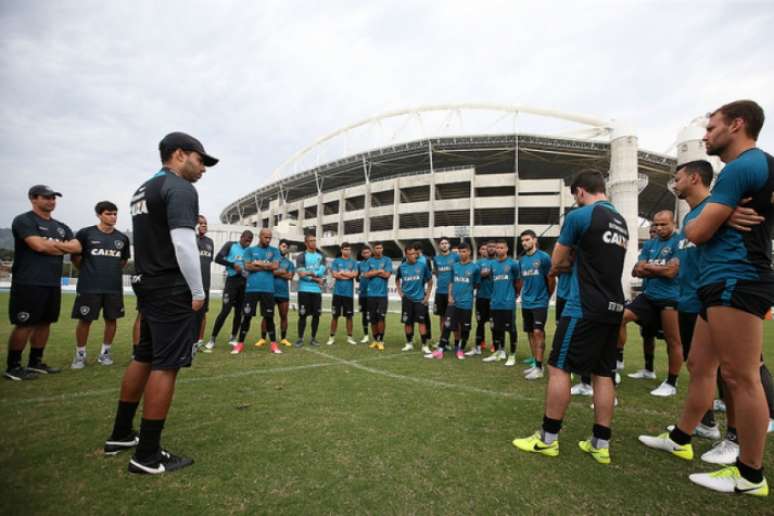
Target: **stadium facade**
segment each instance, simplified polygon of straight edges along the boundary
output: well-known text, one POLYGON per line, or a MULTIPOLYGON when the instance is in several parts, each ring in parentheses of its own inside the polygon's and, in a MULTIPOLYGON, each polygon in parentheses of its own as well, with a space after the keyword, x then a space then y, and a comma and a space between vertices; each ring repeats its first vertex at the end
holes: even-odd
MULTIPOLYGON (((692 123, 681 132, 676 143, 677 156, 639 149, 636 133, 608 120, 517 106, 495 106, 487 104, 447 105, 397 111, 362 121, 325 136, 299 152, 274 172, 272 181, 240 197, 221 211, 220 222, 256 228, 267 227, 278 228, 281 235, 298 242, 307 231, 317 234, 319 247, 333 257, 342 242, 351 242, 356 249, 366 242, 384 242, 386 254, 397 259, 407 243, 421 241, 426 254, 435 254, 439 238, 466 239, 475 245, 492 238, 506 238, 516 251, 520 232, 532 228, 540 237, 542 249, 550 249, 557 238, 562 219, 574 204, 568 186, 570 178, 581 169, 596 169, 608 176, 608 193, 631 227, 640 229, 639 239, 647 238, 641 222, 661 209, 681 209, 667 186, 677 163, 704 157, 701 123, 692 123), (462 135, 428 134, 343 155, 305 168, 302 161, 333 140, 345 137, 354 131, 390 120, 415 119, 446 113, 447 118, 464 111, 491 112, 502 117, 531 115, 576 125, 571 130, 549 135, 513 131, 477 132, 462 135)), ((630 238, 626 269, 630 271, 638 252, 638 238, 630 238)))

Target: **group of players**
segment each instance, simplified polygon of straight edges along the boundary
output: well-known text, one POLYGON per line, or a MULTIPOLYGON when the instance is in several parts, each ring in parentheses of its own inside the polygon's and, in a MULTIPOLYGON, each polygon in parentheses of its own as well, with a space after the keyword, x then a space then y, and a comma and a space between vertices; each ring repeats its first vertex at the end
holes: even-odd
MULTIPOLYGON (((652 337, 662 333, 669 355, 668 378, 651 394, 673 396, 684 359, 691 377, 682 417, 665 434, 639 437, 642 444, 691 461, 691 436, 710 428, 716 382, 721 378, 728 423, 727 433, 710 462, 730 465, 716 472, 690 475, 692 482, 717 491, 768 495, 762 462, 770 415, 763 387, 772 378, 762 364, 763 318, 774 302, 771 240, 774 223, 774 159, 755 146, 765 116, 753 101, 738 101, 720 107, 710 117, 705 138, 707 151, 727 164, 713 185, 713 167, 703 160, 679 165, 673 180, 674 192, 692 208, 677 235, 671 211, 654 216, 655 237, 644 246, 632 274, 644 279, 643 293, 626 305, 621 280, 629 232, 624 219, 606 197, 604 176, 592 170, 577 174, 570 189, 579 207, 567 213, 551 257, 538 249, 536 233, 527 230, 519 237, 525 253, 518 261, 510 257, 507 242, 500 239, 480 246, 476 263, 465 241, 452 250, 448 239, 441 239, 437 256, 427 259, 419 245, 410 245, 394 273, 405 336, 404 352, 413 350, 416 324, 425 358, 442 359, 451 346, 457 359, 483 354, 486 326, 491 322, 492 352, 484 361, 515 365, 516 334, 515 301, 521 295, 524 329, 528 334, 533 363, 525 372, 526 379, 539 379, 549 370, 543 425, 534 435, 512 441, 517 450, 549 456, 559 455, 559 433, 572 393, 594 396, 595 421, 591 438, 578 444, 600 464, 608 464, 616 378, 622 369, 627 322, 635 321, 643 328, 645 367, 629 377, 654 379, 652 337), (557 326, 550 356, 544 366, 545 332, 548 301, 557 285, 557 326), (441 336, 431 350, 430 295, 435 290, 434 308, 441 321, 441 336), (466 352, 474 307, 477 324, 474 346, 466 352), (572 373, 581 375, 581 384, 571 386, 572 373), (510 338, 510 353, 505 353, 505 334, 510 338)), ((105 445, 106 455, 137 447, 128 467, 134 473, 157 474, 185 467, 194 462, 161 449, 160 438, 179 369, 190 365, 195 350, 212 351, 227 316, 234 311, 231 354, 242 353, 253 316, 262 314, 260 347, 268 344, 271 353, 282 353, 280 345, 291 346, 287 336, 290 281, 298 277, 298 329, 295 347, 303 347, 307 318, 312 316, 310 345, 316 346, 326 275, 335 279, 329 345, 334 344, 339 317, 346 318, 347 342, 357 344, 352 335, 356 280, 365 342, 383 351, 389 280, 394 266, 380 243, 364 247, 358 262, 347 243, 328 268, 312 234, 305 237, 305 250, 290 260, 287 241, 271 247, 272 230, 262 229, 254 247, 249 230, 236 242, 229 242, 215 255, 192 183, 219 160, 208 155, 199 141, 183 133, 170 133, 159 144, 163 168, 137 190, 131 201, 137 270, 132 282, 138 301, 133 359, 124 376, 113 430, 105 445), (207 343, 203 339, 212 259, 227 267, 222 307, 207 343), (139 435, 132 427, 139 400, 145 398, 139 435), (274 320, 275 306, 281 315, 279 339, 274 320)), ((28 191, 33 210, 13 220, 16 251, 9 309, 12 325, 5 378, 20 381, 59 371, 42 361, 50 326, 59 317, 61 257, 69 253, 82 272, 72 316, 78 320, 73 369, 84 367, 89 326, 102 309, 107 323, 98 362, 108 366, 116 319, 122 316, 121 271, 129 257, 128 239, 115 229, 117 206, 105 201, 95 206, 99 223, 73 235, 69 228, 51 217, 59 193, 39 184, 28 191), (22 351, 30 343, 29 367, 21 367, 22 351)))

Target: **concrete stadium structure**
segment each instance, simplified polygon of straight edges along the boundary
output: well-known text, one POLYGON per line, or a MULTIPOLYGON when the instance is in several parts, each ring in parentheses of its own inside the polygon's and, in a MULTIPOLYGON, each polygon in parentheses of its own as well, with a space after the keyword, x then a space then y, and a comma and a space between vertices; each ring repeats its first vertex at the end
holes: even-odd
MULTIPOLYGON (((680 208, 667 187, 677 163, 704 156, 700 122, 691 124, 680 133, 680 141, 676 142, 677 157, 639 149, 636 134, 613 121, 520 106, 503 106, 487 104, 463 104, 425 107, 391 112, 358 122, 317 140, 275 170, 271 182, 239 198, 224 209, 220 216, 222 223, 279 228, 282 236, 299 241, 305 232, 315 232, 320 248, 333 257, 342 241, 353 243, 356 248, 364 242, 384 242, 386 254, 397 259, 408 242, 421 241, 426 254, 434 254, 440 237, 464 238, 476 244, 491 238, 507 238, 514 250, 522 230, 533 229, 541 238, 541 248, 550 249, 557 238, 563 216, 574 206, 567 182, 579 170, 593 168, 608 175, 608 194, 626 219, 631 231, 640 227, 640 239, 647 237, 640 223, 659 210, 680 208), (420 127, 422 134, 406 135, 400 143, 388 140, 356 153, 341 149, 339 157, 321 162, 320 151, 333 140, 345 139, 357 130, 402 120, 420 127), (428 133, 426 119, 441 114, 453 118, 469 112, 498 114, 500 120, 513 118, 513 125, 504 131, 461 130, 458 126, 428 133), (571 129, 548 135, 519 132, 515 122, 526 115, 567 123, 571 129), (304 166, 315 153, 317 162, 304 166)), ((630 269, 637 257, 638 237, 629 241, 626 271, 630 269)))

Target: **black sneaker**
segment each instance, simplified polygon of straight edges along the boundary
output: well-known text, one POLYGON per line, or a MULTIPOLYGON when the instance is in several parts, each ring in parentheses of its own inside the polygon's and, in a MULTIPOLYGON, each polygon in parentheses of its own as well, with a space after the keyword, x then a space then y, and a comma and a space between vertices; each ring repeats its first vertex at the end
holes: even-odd
POLYGON ((124 450, 125 450, 138 446, 139 438, 136 432, 133 431, 125 437, 117 439, 110 437, 105 441, 104 450, 104 455, 115 455, 124 450))
POLYGON ((162 449, 155 459, 149 462, 141 462, 134 456, 130 461, 128 467, 128 471, 132 473, 141 474, 157 475, 178 470, 191 465, 195 462, 191 459, 174 455, 162 449))
POLYGON ((28 365, 27 369, 39 374, 56 374, 61 372, 60 368, 51 367, 46 364, 42 362, 38 362, 36 363, 28 365))
POLYGON ((16 381, 34 380, 38 377, 37 373, 29 369, 20 366, 16 366, 4 372, 4 377, 9 380, 16 381))
POLYGON ((319 347, 320 345, 319 340, 318 342, 316 338, 313 338, 310 343, 311 346, 315 347, 319 347))
POLYGON ((294 348, 302 348, 303 346, 303 339, 298 339, 293 343, 294 348))

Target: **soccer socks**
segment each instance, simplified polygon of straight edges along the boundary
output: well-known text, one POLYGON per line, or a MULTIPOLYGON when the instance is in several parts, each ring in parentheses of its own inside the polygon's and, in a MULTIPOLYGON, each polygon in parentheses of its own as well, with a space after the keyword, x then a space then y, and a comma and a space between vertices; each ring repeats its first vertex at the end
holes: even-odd
POLYGON ((265 318, 264 321, 266 321, 266 331, 264 334, 262 331, 262 338, 264 338, 267 334, 271 342, 276 342, 276 332, 275 325, 274 321, 272 316, 272 318, 265 318))
POLYGON ((681 446, 685 445, 690 444, 691 440, 691 435, 687 434, 678 428, 677 424, 673 429, 669 434, 669 438, 676 443, 681 446))
POLYGON ((518 337, 516 332, 515 331, 511 331, 510 333, 509 331, 510 347, 510 351, 511 355, 516 353, 517 343, 518 337))
POLYGON ((535 367, 539 369, 542 369, 542 365, 543 363, 544 362, 535 360, 535 367))
POLYGON ((413 344, 414 333, 412 332, 410 333, 406 333, 405 335, 407 344, 413 344))
POLYGON ((29 358, 28 365, 33 365, 38 364, 42 362, 43 353, 45 348, 30 348, 29 358))
POLYGON ((701 421, 701 423, 705 425, 706 426, 712 427, 716 426, 716 422, 713 410, 708 410, 703 417, 701 421))
POLYGON ((7 368, 8 370, 12 369, 21 365, 22 356, 23 350, 9 350, 7 357, 7 368))
POLYGON ((286 339, 287 335, 287 329, 285 328, 286 329, 281 329, 281 339, 284 340, 286 339))
POLYGON ((624 360, 624 350, 622 349, 618 349, 617 352, 617 361, 619 362, 623 362, 624 360))
POLYGON ((548 417, 544 415, 542 428, 541 433, 541 440, 547 445, 551 444, 558 439, 558 435, 561 429, 562 424, 562 420, 553 419, 548 417))
POLYGON ((252 317, 247 315, 242 319, 238 337, 238 342, 243 342, 249 331, 250 326, 252 317))
POLYGON ((676 386, 678 375, 668 374, 668 377, 666 381, 668 384, 674 387, 676 387, 676 386))
POLYGON ((741 462, 741 460, 737 458, 736 466, 738 469, 741 476, 750 482, 757 484, 763 481, 763 468, 757 469, 749 466, 741 462))
POLYGON ((139 442, 135 454, 135 458, 140 461, 146 461, 153 458, 160 451, 160 438, 165 423, 165 419, 153 420, 143 418, 141 422, 139 442))
POLYGON ((654 354, 652 353, 644 353, 644 355, 645 369, 649 371, 654 371, 654 354))
POLYGON ((611 438, 611 429, 602 425, 594 424, 592 431, 592 438, 591 443, 594 448, 598 449, 605 448, 609 448, 609 442, 611 438))
POLYGON ((115 418, 113 430, 111 435, 111 439, 119 439, 127 437, 131 433, 133 420, 134 417, 139 404, 139 402, 119 401, 115 418))
MULTIPOLYGON (((111 348, 111 344, 103 343, 101 347, 100 355, 101 354, 105 354, 110 352, 111 348)), ((85 354, 85 348, 84 346, 83 351, 85 354)), ((79 347, 79 351, 80 353, 80 349, 79 347)))

